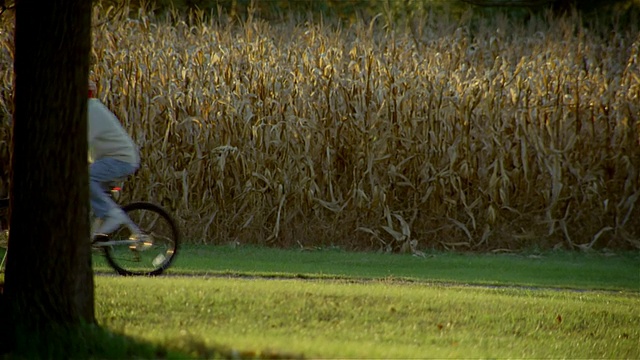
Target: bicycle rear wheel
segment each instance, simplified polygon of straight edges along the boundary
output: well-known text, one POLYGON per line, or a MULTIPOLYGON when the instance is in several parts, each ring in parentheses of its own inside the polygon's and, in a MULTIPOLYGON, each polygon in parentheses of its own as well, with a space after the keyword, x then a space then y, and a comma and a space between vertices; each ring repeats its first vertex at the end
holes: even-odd
POLYGON ((134 235, 127 227, 123 226, 109 236, 110 245, 103 247, 105 256, 108 263, 118 274, 126 276, 136 275, 151 276, 159 275, 171 265, 177 254, 180 238, 178 229, 174 220, 165 210, 154 204, 146 202, 137 202, 126 205, 122 208, 143 233, 134 235))

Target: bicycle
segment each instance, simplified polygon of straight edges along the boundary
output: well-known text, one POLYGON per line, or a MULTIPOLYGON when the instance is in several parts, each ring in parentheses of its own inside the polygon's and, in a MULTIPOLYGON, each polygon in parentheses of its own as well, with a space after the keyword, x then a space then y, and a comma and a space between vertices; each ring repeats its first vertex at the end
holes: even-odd
MULTIPOLYGON (((92 248, 103 254, 109 266, 122 276, 154 276, 162 274, 173 262, 177 254, 180 241, 180 234, 176 223, 166 210, 160 206, 150 202, 138 201, 121 206, 131 221, 110 234, 98 234, 91 243, 92 248)), ((108 185, 107 193, 116 200, 122 188, 113 183, 108 185)), ((8 199, 0 199, 0 217, 8 207, 8 199)), ((3 270, 6 256, 6 251, 0 266, 3 270)))

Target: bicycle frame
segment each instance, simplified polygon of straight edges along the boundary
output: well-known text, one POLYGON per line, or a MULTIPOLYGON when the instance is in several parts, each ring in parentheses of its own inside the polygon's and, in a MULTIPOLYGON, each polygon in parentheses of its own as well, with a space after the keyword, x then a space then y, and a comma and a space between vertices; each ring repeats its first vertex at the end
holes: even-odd
MULTIPOLYGON (((92 245, 95 247, 111 246, 116 245, 136 245, 140 244, 143 246, 149 246, 150 244, 145 241, 143 236, 136 236, 135 238, 131 238, 127 240, 117 240, 97 241, 93 241, 92 245)), ((132 234, 141 234, 142 232, 134 222, 129 219, 125 226, 130 230, 132 234)), ((114 198, 117 193, 123 188, 112 183, 107 191, 110 197, 114 198)), ((0 209, 8 209, 9 205, 9 198, 0 199, 0 209)), ((0 272, 4 271, 4 267, 7 255, 6 247, 5 252, 0 263, 0 272)), ((0 229, 0 231, 4 232, 8 230, 0 229)), ((102 235, 98 235, 99 238, 102 235)))
MULTIPOLYGON (((127 216, 128 220, 115 234, 99 234, 88 239, 93 249, 101 251, 109 264, 118 274, 126 276, 136 275, 147 276, 154 276, 159 275, 171 265, 177 253, 180 241, 180 233, 175 221, 169 213, 158 205, 149 202, 137 201, 120 206, 127 216)), ((117 200, 121 187, 114 184, 107 184, 106 191, 112 199, 117 200)), ((9 207, 9 199, 0 199, 0 211, 9 207)), ((3 272, 7 253, 5 251, 0 267, 0 272, 3 272)))

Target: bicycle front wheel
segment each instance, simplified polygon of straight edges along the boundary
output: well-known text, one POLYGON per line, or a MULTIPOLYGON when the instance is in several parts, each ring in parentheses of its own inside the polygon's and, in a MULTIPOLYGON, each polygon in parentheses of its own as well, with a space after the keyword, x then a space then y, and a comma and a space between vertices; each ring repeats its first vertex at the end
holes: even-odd
POLYGON ((127 227, 123 226, 109 236, 110 245, 104 247, 105 257, 110 266, 120 275, 129 276, 133 275, 150 276, 159 275, 171 265, 177 254, 180 238, 177 225, 170 215, 162 208, 154 204, 146 202, 135 202, 122 207, 122 208, 142 233, 134 233, 127 227))

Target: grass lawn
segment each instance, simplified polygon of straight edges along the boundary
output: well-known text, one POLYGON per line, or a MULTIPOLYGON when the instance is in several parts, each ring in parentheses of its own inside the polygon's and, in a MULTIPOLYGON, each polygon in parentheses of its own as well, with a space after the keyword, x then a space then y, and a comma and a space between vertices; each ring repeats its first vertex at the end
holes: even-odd
MULTIPOLYGON (((640 252, 600 253, 561 252, 492 254, 433 252, 421 257, 406 255, 379 253, 360 253, 348 252, 337 249, 321 249, 310 251, 273 249, 260 247, 200 246, 191 245, 182 247, 174 265, 167 274, 194 274, 318 278, 359 278, 363 279, 380 278, 440 283, 510 286, 633 291, 640 291, 640 252)), ((100 271, 112 272, 99 257, 94 257, 95 268, 100 271)))
POLYGON ((98 321, 111 330, 149 342, 163 344, 169 348, 197 358, 208 357, 216 353, 260 358, 271 356, 318 358, 589 358, 639 358, 640 296, 636 293, 590 292, 559 290, 543 290, 430 285, 382 281, 357 282, 342 280, 311 281, 300 279, 224 278, 180 277, 139 278, 101 277, 96 280, 98 321))
MULTIPOLYGON (((96 313, 99 324, 112 333, 120 349, 104 349, 99 357, 185 358, 440 358, 640 358, 640 253, 584 253, 558 252, 519 254, 469 254, 433 252, 422 257, 373 253, 352 253, 334 249, 319 249, 311 251, 285 250, 252 247, 204 246, 185 246, 167 275, 154 278, 127 278, 115 276, 97 276, 96 281, 96 313)), ((114 274, 97 255, 93 265, 98 273, 114 274)))
MULTIPOLYGON (((489 254, 429 253, 425 257, 372 253, 353 253, 332 249, 308 251, 244 247, 185 246, 167 276, 153 279, 139 278, 99 277, 97 281, 97 303, 100 322, 116 332, 166 346, 194 357, 226 356, 255 357, 273 356, 319 358, 479 358, 496 357, 519 358, 636 358, 640 356, 638 324, 640 320, 640 254, 636 252, 612 254, 555 252, 534 254, 489 254)), ((110 271, 96 263, 96 269, 110 271)))

